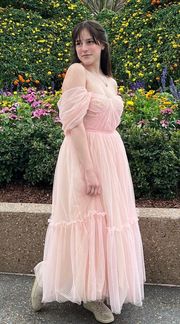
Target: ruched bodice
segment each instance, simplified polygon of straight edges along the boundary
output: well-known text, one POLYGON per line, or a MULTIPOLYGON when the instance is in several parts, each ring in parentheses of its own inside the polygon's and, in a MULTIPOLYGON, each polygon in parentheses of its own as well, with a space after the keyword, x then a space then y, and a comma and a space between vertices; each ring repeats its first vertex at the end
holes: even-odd
POLYGON ((83 120, 84 122, 85 129, 100 132, 113 132, 117 127, 120 123, 121 117, 123 110, 123 101, 121 97, 117 95, 111 96, 113 97, 108 97, 105 95, 93 92, 87 91, 87 89, 83 87, 76 87, 68 90, 64 92, 61 98, 58 102, 60 120, 61 120, 63 126, 62 127, 66 136, 72 128, 76 126, 83 120))
POLYGON ((112 132, 117 128, 120 123, 123 110, 123 101, 121 97, 117 95, 112 96, 114 97, 109 98, 102 94, 91 92, 91 98, 87 112, 87 113, 84 118, 84 123, 85 129, 90 130, 106 132, 112 132))

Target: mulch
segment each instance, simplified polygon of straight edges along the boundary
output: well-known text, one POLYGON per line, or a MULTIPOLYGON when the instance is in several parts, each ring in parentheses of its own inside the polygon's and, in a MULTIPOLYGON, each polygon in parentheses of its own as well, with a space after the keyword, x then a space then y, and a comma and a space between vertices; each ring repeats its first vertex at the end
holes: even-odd
MULTIPOLYGON (((19 203, 32 203, 47 204, 51 204, 52 202, 52 187, 32 186, 22 183, 14 183, 16 184, 11 183, 6 185, 2 187, 0 187, 0 202, 19 203)), ((136 205, 137 207, 172 208, 180 208, 180 200, 179 198, 175 198, 170 200, 154 199, 149 199, 139 198, 141 199, 136 199, 136 205)))

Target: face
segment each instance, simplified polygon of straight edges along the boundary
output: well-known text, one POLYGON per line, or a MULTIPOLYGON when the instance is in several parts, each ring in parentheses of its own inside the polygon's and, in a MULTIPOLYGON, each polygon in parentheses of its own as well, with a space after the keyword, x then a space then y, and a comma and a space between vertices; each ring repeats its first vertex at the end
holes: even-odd
POLYGON ((86 66, 95 64, 100 62, 100 59, 101 51, 104 47, 104 45, 98 42, 99 43, 95 43, 92 36, 91 35, 87 29, 83 29, 80 34, 80 35, 76 41, 76 49, 77 55, 80 61, 86 66))

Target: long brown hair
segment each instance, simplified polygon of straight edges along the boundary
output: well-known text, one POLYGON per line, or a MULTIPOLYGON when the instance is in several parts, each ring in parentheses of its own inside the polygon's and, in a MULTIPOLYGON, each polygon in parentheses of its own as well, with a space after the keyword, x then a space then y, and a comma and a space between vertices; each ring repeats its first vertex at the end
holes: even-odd
POLYGON ((72 32, 72 40, 73 44, 72 53, 72 63, 77 63, 81 62, 78 57, 77 55, 76 48, 76 41, 78 38, 80 34, 83 29, 87 29, 96 43, 100 42, 104 45, 104 49, 101 51, 100 64, 101 69, 104 74, 108 76, 112 76, 111 64, 110 53, 109 45, 106 31, 105 30, 101 25, 99 22, 92 20, 85 20, 85 21, 78 23, 74 28, 72 32))

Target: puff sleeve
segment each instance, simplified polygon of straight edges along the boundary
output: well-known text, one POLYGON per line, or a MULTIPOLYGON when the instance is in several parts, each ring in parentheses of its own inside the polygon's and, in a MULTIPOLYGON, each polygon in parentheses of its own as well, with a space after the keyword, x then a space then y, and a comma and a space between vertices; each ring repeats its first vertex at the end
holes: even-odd
POLYGON ((87 112, 89 106, 91 95, 91 93, 87 91, 88 90, 84 87, 76 87, 69 89, 64 92, 61 97, 57 104, 58 105, 60 122, 62 123, 62 128, 65 134, 66 135, 75 127, 82 122, 83 119, 87 112))

